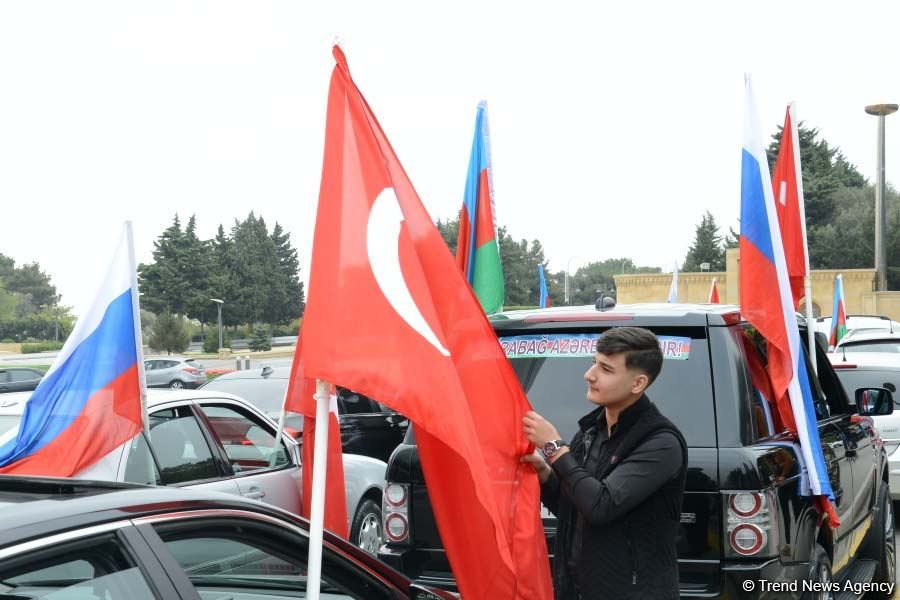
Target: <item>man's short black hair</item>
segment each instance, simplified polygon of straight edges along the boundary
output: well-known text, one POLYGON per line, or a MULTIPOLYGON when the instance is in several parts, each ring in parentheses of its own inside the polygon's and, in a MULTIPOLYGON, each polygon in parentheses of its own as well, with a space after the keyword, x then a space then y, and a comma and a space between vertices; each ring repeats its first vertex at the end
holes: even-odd
POLYGON ((640 370, 648 376, 649 381, 648 386, 656 379, 662 368, 663 358, 658 339, 654 333, 644 328, 638 327, 618 327, 607 330, 598 340, 596 346, 596 352, 606 355, 612 355, 625 353, 625 364, 627 368, 640 370))

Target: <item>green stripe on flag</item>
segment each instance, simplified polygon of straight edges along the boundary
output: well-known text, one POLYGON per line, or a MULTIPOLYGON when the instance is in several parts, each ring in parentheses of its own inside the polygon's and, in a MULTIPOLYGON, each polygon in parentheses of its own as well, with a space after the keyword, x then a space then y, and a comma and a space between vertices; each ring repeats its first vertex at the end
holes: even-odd
POLYGON ((474 270, 472 287, 486 314, 492 314, 502 310, 504 299, 504 278, 496 238, 476 249, 474 259, 474 270))

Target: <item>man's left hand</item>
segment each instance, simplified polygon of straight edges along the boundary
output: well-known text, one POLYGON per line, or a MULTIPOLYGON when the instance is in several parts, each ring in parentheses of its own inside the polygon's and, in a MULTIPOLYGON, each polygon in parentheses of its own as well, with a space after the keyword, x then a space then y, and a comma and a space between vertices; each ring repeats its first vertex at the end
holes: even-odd
POLYGON ((554 426, 540 415, 533 411, 528 411, 523 418, 523 431, 529 441, 539 449, 543 447, 547 442, 560 439, 560 435, 554 426))

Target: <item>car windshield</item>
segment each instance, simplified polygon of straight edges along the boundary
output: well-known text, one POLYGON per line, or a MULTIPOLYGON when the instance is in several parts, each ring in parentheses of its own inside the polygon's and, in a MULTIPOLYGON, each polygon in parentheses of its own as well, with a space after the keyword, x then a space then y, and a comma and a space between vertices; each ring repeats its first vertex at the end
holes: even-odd
POLYGON ((220 377, 205 384, 202 389, 206 391, 215 391, 233 394, 246 400, 267 414, 280 411, 283 403, 289 379, 241 378, 224 378, 220 377))
POLYGON ((900 354, 900 340, 868 340, 870 341, 848 342, 841 345, 837 351, 846 351, 847 353, 870 352, 893 354, 900 354))
MULTIPOLYGON (((586 383, 582 377, 592 363, 597 334, 565 333, 505 336, 500 341, 534 409, 557 427, 563 439, 571 440, 577 430, 577 421, 596 407, 586 400, 586 383)), ((716 443, 712 387, 707 339, 703 328, 671 330, 660 328, 654 332, 659 336, 665 357, 661 373, 648 390, 648 396, 658 407, 684 434, 689 447, 714 447, 716 443)))

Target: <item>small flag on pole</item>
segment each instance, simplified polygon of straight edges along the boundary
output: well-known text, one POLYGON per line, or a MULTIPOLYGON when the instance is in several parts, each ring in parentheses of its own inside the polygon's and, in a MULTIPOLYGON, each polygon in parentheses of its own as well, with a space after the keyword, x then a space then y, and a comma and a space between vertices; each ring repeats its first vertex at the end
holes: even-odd
POLYGON ((834 286, 834 296, 829 339, 829 346, 836 347, 838 343, 847 333, 846 310, 842 281, 842 275, 836 275, 834 286))
POLYGON ((717 285, 717 279, 713 278, 710 289, 709 294, 708 303, 720 303, 720 299, 718 290, 717 285))
POLYGON ((677 262, 674 263, 674 267, 672 279, 669 292, 668 294, 667 303, 678 303, 678 267, 677 262))
POLYGON ((547 287, 543 265, 538 264, 537 271, 538 269, 539 285, 539 308, 548 308, 550 305, 550 300, 547 287))

